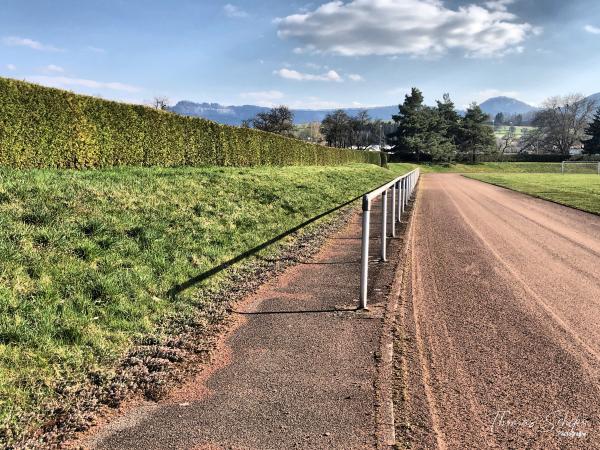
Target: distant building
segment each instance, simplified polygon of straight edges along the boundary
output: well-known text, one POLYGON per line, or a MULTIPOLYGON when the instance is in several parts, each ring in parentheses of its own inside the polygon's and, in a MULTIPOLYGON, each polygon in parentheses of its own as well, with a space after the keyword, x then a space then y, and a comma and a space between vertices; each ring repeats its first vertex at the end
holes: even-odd
POLYGON ((570 148, 569 153, 572 156, 580 155, 583 154, 583 146, 581 145, 577 146, 574 146, 570 148))
POLYGON ((383 146, 372 144, 365 148, 365 150, 370 151, 377 152, 381 151, 385 152, 389 152, 391 151, 393 147, 389 145, 385 145, 383 146))

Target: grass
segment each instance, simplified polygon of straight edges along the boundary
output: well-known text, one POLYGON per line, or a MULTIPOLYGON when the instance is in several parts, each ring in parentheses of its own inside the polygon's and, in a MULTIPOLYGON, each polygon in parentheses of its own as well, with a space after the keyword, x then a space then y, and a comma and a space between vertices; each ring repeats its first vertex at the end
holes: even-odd
POLYGON ((550 174, 480 174, 476 175, 468 175, 468 177, 521 192, 544 199, 549 200, 596 214, 600 214, 600 176, 577 174, 570 175, 550 174))
MULTIPOLYGON (((494 128, 494 133, 497 138, 501 138, 505 136, 510 130, 510 126, 499 126, 494 128)), ((527 131, 535 129, 535 127, 525 126, 515 126, 515 138, 519 138, 523 136, 527 131)))
MULTIPOLYGON (((78 385, 91 372, 109 370, 137 340, 154 333, 171 320, 184 320, 213 307, 207 294, 225 288, 235 269, 230 269, 173 298, 166 294, 172 287, 212 268, 319 214, 385 182, 412 166, 395 164, 389 170, 371 165, 356 164, 337 167, 235 168, 186 168, 178 169, 136 168, 90 171, 47 170, 23 171, 0 169, 0 442, 14 439, 24 432, 23 418, 35 417, 37 421, 56 396, 57 385, 78 385)), ((281 246, 273 246, 260 255, 275 255, 281 246)), ((40 422, 29 420, 30 428, 40 422)))
POLYGON ((424 164, 419 166, 425 173, 561 173, 561 163, 555 163, 518 162, 485 162, 487 163, 469 164, 454 164, 449 166, 433 165, 424 164))

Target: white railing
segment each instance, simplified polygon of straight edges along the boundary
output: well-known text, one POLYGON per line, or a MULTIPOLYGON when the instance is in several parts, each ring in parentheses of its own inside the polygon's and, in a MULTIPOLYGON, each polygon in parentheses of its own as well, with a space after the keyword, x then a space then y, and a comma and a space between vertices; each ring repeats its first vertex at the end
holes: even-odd
POLYGON ((561 172, 563 175, 566 173, 566 169, 567 165, 585 165, 593 167, 596 171, 599 176, 600 174, 600 162, 592 161, 563 161, 561 165, 561 172))
POLYGON ((370 221, 371 208, 373 200, 381 195, 382 210, 381 231, 381 261, 387 261, 387 245, 388 233, 387 229, 388 215, 388 193, 391 189, 392 195, 392 206, 391 211, 392 219, 391 224, 392 228, 391 233, 391 237, 396 237, 396 223, 401 221, 405 209, 413 193, 420 176, 420 170, 416 169, 363 196, 362 241, 361 266, 360 291, 360 309, 367 309, 367 296, 369 261, 370 221))

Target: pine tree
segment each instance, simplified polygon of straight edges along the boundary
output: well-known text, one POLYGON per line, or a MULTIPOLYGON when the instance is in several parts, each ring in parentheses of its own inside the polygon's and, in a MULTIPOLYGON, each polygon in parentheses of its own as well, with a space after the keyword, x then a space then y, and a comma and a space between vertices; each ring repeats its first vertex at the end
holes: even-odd
POLYGON ((495 126, 499 126, 503 125, 505 120, 504 115, 502 112, 498 112, 500 113, 497 113, 494 120, 494 124, 495 126))
POLYGON ((427 114, 428 116, 427 108, 423 103, 424 100, 422 92, 416 88, 412 88, 411 94, 405 96, 405 100, 403 104, 399 105, 399 114, 393 116, 393 120, 398 124, 398 129, 395 136, 397 144, 396 149, 399 153, 408 154, 415 154, 417 162, 419 162, 423 146, 421 144, 422 135, 427 131, 428 125, 427 114))
POLYGON ((475 102, 467 110, 465 116, 461 122, 459 142, 459 148, 461 152, 467 153, 471 153, 471 162, 476 163, 476 154, 481 153, 489 153, 494 149, 495 143, 495 138, 492 128, 486 124, 488 117, 475 102))
POLYGON ((588 127, 585 131, 586 135, 590 136, 589 139, 583 141, 584 147, 584 153, 589 154, 596 154, 600 153, 600 108, 598 108, 592 122, 590 123, 588 127))

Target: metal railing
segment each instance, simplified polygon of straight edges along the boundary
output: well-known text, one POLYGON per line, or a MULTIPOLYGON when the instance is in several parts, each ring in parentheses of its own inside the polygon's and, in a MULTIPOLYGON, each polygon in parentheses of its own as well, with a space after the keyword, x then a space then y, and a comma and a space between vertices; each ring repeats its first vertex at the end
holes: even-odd
POLYGON ((396 223, 401 221, 402 217, 407 205, 413 194, 416 185, 420 176, 420 170, 417 169, 398 178, 363 196, 362 239, 361 267, 360 290, 360 309, 367 309, 367 296, 369 261, 370 223, 371 208, 373 200, 381 195, 382 209, 381 232, 381 261, 387 261, 387 246, 388 232, 387 228, 388 218, 388 194, 391 189, 392 198, 391 213, 392 218, 391 225, 391 236, 396 238, 396 223))

